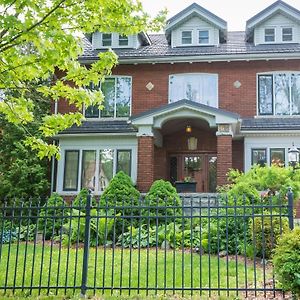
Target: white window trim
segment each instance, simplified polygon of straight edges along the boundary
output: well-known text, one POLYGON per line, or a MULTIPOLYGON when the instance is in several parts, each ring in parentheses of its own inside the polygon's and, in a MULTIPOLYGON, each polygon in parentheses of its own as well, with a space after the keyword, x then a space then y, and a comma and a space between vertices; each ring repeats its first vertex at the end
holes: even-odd
POLYGON ((274 26, 266 26, 268 27, 264 27, 263 30, 263 42, 266 44, 274 44, 278 43, 277 38, 277 28, 274 26), (266 41, 266 32, 265 34, 266 29, 274 29, 274 41, 266 41))
POLYGON ((118 47, 121 48, 131 48, 129 47, 130 41, 129 36, 126 36, 127 38, 127 40, 128 44, 126 45, 120 45, 120 37, 125 35, 117 34, 118 47))
POLYGON ((198 28, 196 32, 197 32, 197 44, 200 46, 206 46, 211 45, 211 33, 209 28, 198 28), (201 31, 207 31, 208 33, 208 43, 199 43, 199 32, 201 31))
MULTIPOLYGON (((169 104, 172 103, 170 97, 171 91, 170 80, 172 76, 178 76, 195 75, 212 75, 216 77, 217 83, 217 92, 216 90, 217 97, 216 102, 217 106, 216 108, 220 107, 219 106, 219 77, 218 73, 174 73, 169 75, 168 86, 168 102, 169 104)), ((197 102, 196 102, 194 103, 199 103, 197 102)))
POLYGON ((209 46, 213 45, 212 40, 212 32, 211 28, 205 27, 190 28, 188 27, 184 28, 184 27, 179 31, 180 33, 179 42, 178 46, 180 47, 199 46, 209 46), (192 42, 191 44, 183 44, 182 41, 182 32, 185 32, 183 31, 187 31, 191 32, 192 42), (199 43, 199 31, 208 31, 208 43, 199 43))
MULTIPOLYGON (((105 79, 112 78, 130 78, 131 82, 131 91, 129 116, 127 117, 117 117, 116 114, 116 101, 114 104, 114 117, 101 117, 101 111, 99 111, 99 117, 95 118, 86 118, 85 115, 85 111, 86 109, 84 105, 83 108, 83 115, 87 121, 91 121, 108 120, 106 121, 113 120, 128 120, 128 119, 132 114, 132 88, 133 84, 132 80, 132 76, 124 75, 113 75, 111 76, 106 76, 105 79)), ((100 84, 100 90, 101 88, 101 82, 100 84)), ((116 91, 116 85, 115 87, 115 93, 116 91)))
MULTIPOLYGON (((135 162, 137 153, 137 148, 132 146, 108 146, 107 147, 83 146, 77 147, 79 146, 70 147, 72 146, 63 147, 61 148, 60 173, 57 177, 57 192, 62 195, 73 195, 79 193, 81 189, 82 173, 82 163, 83 151, 96 151, 96 171, 97 177, 99 174, 99 170, 100 152, 101 150, 110 149, 114 151, 113 158, 113 176, 115 176, 117 171, 117 150, 126 150, 131 151, 131 178, 134 182, 136 181, 137 167, 135 162), (77 190, 69 191, 64 190, 63 184, 65 167, 65 155, 66 151, 79 151, 78 179, 78 185, 77 190), (59 181, 63 183, 59 186, 59 181)), ((95 188, 94 195, 100 195, 104 192, 99 190, 99 180, 96 180, 95 184, 95 188)))
POLYGON ((134 41, 134 35, 128 35, 128 44, 127 46, 119 45, 119 38, 120 34, 118 33, 113 32, 112 34, 111 32, 112 40, 111 46, 103 46, 103 34, 106 34, 104 33, 100 33, 100 45, 99 45, 94 49, 110 49, 121 48, 119 49, 128 48, 135 48, 134 41))
POLYGON ((281 42, 284 43, 294 43, 295 41, 294 42, 295 36, 295 31, 293 26, 292 26, 286 25, 288 26, 281 26, 281 30, 280 32, 281 34, 280 39, 281 37, 281 42), (290 41, 283 41, 283 29, 292 29, 292 40, 290 41))
POLYGON ((113 45, 113 34, 111 33, 105 33, 101 33, 101 47, 104 48, 111 48, 113 45), (109 35, 110 34, 111 36, 111 45, 103 45, 103 36, 104 34, 108 34, 109 35))
MULTIPOLYGON (((274 79, 274 75, 279 74, 285 74, 289 75, 294 74, 299 74, 300 76, 300 71, 295 71, 287 70, 289 71, 281 70, 283 71, 265 72, 261 72, 256 74, 256 117, 263 118, 268 118, 272 117, 277 118, 288 118, 286 117, 300 118, 300 113, 299 115, 295 115, 291 114, 291 110, 292 108, 290 106, 290 114, 286 115, 276 115, 275 104, 275 89, 274 80, 273 83, 273 114, 271 115, 260 115, 259 112, 259 76, 262 75, 273 75, 273 81, 274 79)), ((290 83, 289 95, 291 98, 291 81, 290 83)), ((290 81, 291 79, 291 75, 289 79, 290 81)))
POLYGON ((193 30, 191 29, 185 29, 183 28, 180 32, 180 45, 185 46, 192 46, 194 43, 194 37, 193 30), (184 32, 191 32, 191 42, 190 44, 186 44, 182 43, 183 35, 182 37, 183 33, 184 32))

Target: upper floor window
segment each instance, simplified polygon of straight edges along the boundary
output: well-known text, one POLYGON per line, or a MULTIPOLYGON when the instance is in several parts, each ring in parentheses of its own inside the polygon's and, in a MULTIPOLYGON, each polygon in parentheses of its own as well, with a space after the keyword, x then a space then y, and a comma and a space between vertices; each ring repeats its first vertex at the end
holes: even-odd
POLYGON ((128 46, 128 36, 123 35, 119 35, 119 46, 128 46))
POLYGON ((208 44, 209 42, 209 31, 207 30, 199 30, 199 44, 208 44))
POLYGON ((300 115, 300 72, 280 72, 273 74, 264 74, 258 75, 258 115, 300 115))
POLYGON ((175 102, 183 99, 187 99, 203 104, 214 107, 218 107, 218 74, 191 73, 186 74, 180 74, 170 75, 169 80, 169 102, 175 102))
POLYGON ((285 27, 287 28, 282 28, 282 41, 286 42, 293 41, 293 29, 290 27, 285 27))
MULTIPOLYGON (((130 116, 131 106, 131 92, 132 82, 131 77, 119 76, 105 78, 100 87, 103 94, 104 98, 103 109, 99 110, 98 106, 91 106, 85 109, 85 118, 111 118, 126 117, 130 116)), ((99 87, 91 87, 97 90, 99 87)))
POLYGON ((182 31, 182 44, 184 45, 188 45, 192 44, 192 31, 182 31))
POLYGON ((102 36, 102 46, 106 47, 104 46, 107 46, 108 47, 112 45, 112 34, 110 33, 103 33, 102 36))
POLYGON ((265 42, 275 42, 275 28, 265 28, 264 34, 265 40, 265 42))

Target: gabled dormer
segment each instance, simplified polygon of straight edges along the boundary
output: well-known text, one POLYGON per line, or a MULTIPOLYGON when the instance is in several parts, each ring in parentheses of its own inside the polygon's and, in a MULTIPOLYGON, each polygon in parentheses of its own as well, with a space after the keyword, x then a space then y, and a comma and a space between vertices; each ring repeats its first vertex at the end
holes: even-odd
POLYGON ((246 39, 248 42, 252 42, 256 45, 265 44, 277 44, 296 43, 300 43, 300 11, 280 0, 275 2, 271 5, 260 12, 247 21, 246 26, 246 39))
POLYGON ((96 32, 91 35, 91 42, 94 50, 95 49, 110 49, 108 48, 116 49, 121 48, 119 49, 129 48, 133 49, 137 49, 141 46, 151 45, 151 42, 147 34, 143 32, 142 32, 138 34, 126 36, 127 35, 122 35, 118 33, 106 33, 96 32))
POLYGON ((194 3, 189 6, 168 20, 166 25, 165 32, 169 44, 173 47, 205 46, 216 46, 226 41, 227 29, 227 22, 212 13, 199 5, 194 3))

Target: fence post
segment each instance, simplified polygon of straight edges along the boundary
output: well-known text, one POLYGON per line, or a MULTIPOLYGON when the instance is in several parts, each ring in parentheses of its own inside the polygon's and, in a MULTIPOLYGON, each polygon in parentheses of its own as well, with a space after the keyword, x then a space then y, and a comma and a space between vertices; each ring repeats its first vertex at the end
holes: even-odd
POLYGON ((83 263, 82 274, 81 293, 81 297, 85 297, 86 292, 87 288, 87 284, 88 266, 89 251, 90 245, 90 224, 91 218, 90 214, 91 206, 91 191, 90 189, 86 199, 85 216, 85 233, 84 242, 83 263))
POLYGON ((288 214, 289 222, 289 226, 291 230, 294 229, 294 222, 293 205, 293 193, 291 188, 289 188, 288 191, 288 214))

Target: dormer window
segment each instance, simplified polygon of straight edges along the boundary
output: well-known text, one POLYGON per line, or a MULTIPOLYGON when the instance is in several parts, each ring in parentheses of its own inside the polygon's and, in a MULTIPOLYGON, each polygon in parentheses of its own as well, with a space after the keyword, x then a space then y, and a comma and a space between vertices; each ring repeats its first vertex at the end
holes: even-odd
POLYGON ((275 42, 275 28, 265 28, 265 42, 275 42))
POLYGON ((192 43, 192 31, 182 31, 182 44, 185 45, 191 45, 192 43))
POLYGON ((102 46, 107 47, 111 46, 112 44, 112 35, 111 33, 107 34, 108 33, 103 33, 102 36, 102 46))
POLYGON ((199 30, 199 44, 209 44, 209 31, 207 30, 199 30))
POLYGON ((128 36, 123 35, 119 35, 119 46, 128 46, 128 36))
POLYGON ((282 41, 285 42, 289 42, 293 41, 293 29, 290 27, 285 27, 287 28, 282 28, 282 41))

